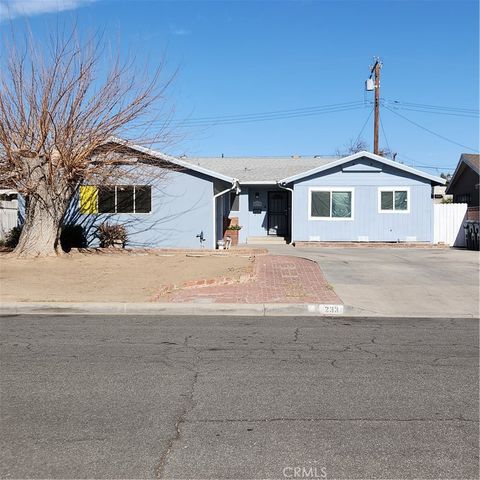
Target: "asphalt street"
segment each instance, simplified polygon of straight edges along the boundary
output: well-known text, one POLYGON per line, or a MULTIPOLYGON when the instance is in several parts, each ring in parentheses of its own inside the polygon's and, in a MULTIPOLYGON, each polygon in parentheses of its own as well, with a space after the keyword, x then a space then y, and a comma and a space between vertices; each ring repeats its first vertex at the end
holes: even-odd
POLYGON ((1 318, 1 478, 165 478, 178 479, 393 478, 466 479, 479 477, 478 321, 473 319, 451 319, 244 317, 64 316, 6 316, 1 318))

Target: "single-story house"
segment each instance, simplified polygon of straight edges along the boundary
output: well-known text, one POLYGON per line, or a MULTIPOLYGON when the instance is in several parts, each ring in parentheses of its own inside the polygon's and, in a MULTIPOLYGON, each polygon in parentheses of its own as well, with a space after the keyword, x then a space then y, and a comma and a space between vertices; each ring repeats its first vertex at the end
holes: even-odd
POLYGON ((114 138, 119 145, 123 145, 123 153, 129 157, 128 168, 142 170, 132 182, 117 182, 111 185, 82 185, 74 204, 79 206, 78 221, 121 223, 127 226, 130 244, 158 247, 185 248, 214 248, 223 236, 226 217, 236 217, 240 226, 240 244, 248 244, 251 238, 274 236, 286 238, 289 242, 342 241, 396 242, 433 242, 433 213, 432 186, 445 184, 443 179, 365 151, 341 158, 330 156, 296 157, 176 158, 114 138))
POLYGON ((468 206, 469 218, 479 220, 480 190, 480 154, 462 154, 452 177, 445 192, 453 196, 453 203, 466 203, 468 206))

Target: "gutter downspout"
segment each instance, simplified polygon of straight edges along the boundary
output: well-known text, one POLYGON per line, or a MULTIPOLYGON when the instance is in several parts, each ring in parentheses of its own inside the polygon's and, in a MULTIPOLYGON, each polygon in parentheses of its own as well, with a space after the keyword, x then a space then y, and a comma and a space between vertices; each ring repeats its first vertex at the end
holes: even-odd
POLYGON ((213 195, 213 212, 212 210, 213 216, 213 237, 212 235, 213 241, 213 249, 215 250, 217 245, 216 244, 217 240, 216 229, 216 199, 231 191, 235 190, 237 194, 240 192, 239 182, 237 179, 233 179, 232 186, 218 193, 213 195))
POLYGON ((291 207, 290 212, 291 220, 290 218, 291 226, 291 233, 290 244, 294 244, 295 241, 294 232, 294 192, 293 188, 288 188, 290 187, 283 186, 279 183, 277 183, 278 187, 284 190, 292 192, 291 193, 291 207))

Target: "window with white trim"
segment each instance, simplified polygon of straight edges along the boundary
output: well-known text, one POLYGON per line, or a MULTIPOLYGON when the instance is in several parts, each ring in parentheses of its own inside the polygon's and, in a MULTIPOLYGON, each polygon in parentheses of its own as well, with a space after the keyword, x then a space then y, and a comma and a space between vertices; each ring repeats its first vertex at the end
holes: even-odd
POLYGON ((410 208, 410 201, 409 188, 403 187, 398 188, 380 188, 379 191, 378 201, 379 203, 379 213, 408 213, 410 208))
POLYGON ((312 188, 310 189, 309 214, 310 219, 353 219, 353 189, 345 189, 341 188, 337 189, 321 188, 312 188))

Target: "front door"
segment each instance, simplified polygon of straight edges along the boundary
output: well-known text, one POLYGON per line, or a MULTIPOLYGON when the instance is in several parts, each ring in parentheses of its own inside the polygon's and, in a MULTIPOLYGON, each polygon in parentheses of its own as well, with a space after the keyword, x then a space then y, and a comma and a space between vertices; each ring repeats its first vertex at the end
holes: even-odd
POLYGON ((268 193, 268 235, 287 236, 288 234, 288 191, 273 191, 268 193))

